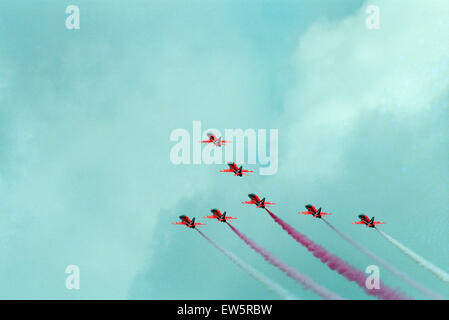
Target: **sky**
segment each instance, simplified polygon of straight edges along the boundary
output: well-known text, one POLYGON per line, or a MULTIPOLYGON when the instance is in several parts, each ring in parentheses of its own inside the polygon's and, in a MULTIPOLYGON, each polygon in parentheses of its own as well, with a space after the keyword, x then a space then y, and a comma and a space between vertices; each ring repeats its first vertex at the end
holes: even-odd
MULTIPOLYGON (((361 212, 387 223, 381 229, 449 273, 449 188, 449 155, 447 147, 449 140, 449 3, 443 0, 361 1, 350 0, 290 1, 193 0, 145 1, 33 1, 26 4, 9 0, 0 1, 0 255, 0 299, 278 299, 192 230, 170 224, 184 213, 206 224, 202 232, 300 299, 319 299, 258 256, 221 223, 201 218, 215 207, 239 219, 233 222, 236 227, 289 265, 346 299, 371 299, 361 289, 330 270, 286 234, 262 210, 241 204, 253 192, 275 203, 273 211, 317 243, 362 270, 373 263, 330 230, 322 221, 298 214, 310 202, 333 214, 328 220, 352 238, 432 290, 449 298, 448 286, 404 256, 371 229, 351 224, 361 212), (192 132, 193 121, 201 121, 203 129, 277 129, 279 137, 278 171, 272 175, 258 175, 258 165, 244 165, 256 173, 242 178, 218 173, 225 165, 174 165, 170 160, 170 133, 179 128, 192 132), (80 267, 80 290, 67 290, 65 269, 69 264, 80 267), (65 7, 74 4, 80 8, 80 30, 67 30, 65 7), (380 10, 380 29, 366 29, 367 5, 377 5, 380 10)), ((381 268, 381 280, 419 299, 426 297, 381 268)))

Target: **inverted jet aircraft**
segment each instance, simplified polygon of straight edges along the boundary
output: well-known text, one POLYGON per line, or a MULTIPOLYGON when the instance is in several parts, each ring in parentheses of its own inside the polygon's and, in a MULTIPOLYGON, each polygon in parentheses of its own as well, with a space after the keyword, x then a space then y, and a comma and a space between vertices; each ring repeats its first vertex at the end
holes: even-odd
POLYGON ((230 141, 222 140, 222 137, 218 138, 217 137, 216 135, 212 133, 208 133, 207 136, 210 138, 207 140, 202 140, 201 143, 213 143, 214 145, 215 146, 220 147, 224 145, 226 143, 233 143, 230 141))

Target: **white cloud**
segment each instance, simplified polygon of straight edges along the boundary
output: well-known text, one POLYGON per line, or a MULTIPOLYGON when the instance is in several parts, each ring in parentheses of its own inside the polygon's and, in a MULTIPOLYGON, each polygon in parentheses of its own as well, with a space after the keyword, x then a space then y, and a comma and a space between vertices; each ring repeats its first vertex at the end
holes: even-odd
POLYGON ((340 21, 317 21, 299 40, 299 45, 292 61, 298 73, 298 84, 287 96, 283 122, 290 138, 286 158, 280 165, 287 165, 301 175, 322 176, 336 176, 342 169, 340 160, 345 141, 362 113, 372 110, 389 113, 406 123, 412 118, 417 119, 419 113, 428 110, 430 105, 449 89, 449 41, 449 22, 447 18, 449 14, 449 3, 445 1, 426 1, 369 1, 354 15, 340 21), (378 5, 380 9, 380 30, 368 30, 365 26, 366 13, 365 9, 368 4, 378 5))

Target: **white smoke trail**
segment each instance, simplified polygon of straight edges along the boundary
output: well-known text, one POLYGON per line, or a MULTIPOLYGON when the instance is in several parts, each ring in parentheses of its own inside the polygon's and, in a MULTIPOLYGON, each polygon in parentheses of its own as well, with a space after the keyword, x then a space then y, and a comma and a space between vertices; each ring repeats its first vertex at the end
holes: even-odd
POLYGON ((441 280, 449 284, 449 274, 443 270, 431 263, 421 256, 417 254, 410 249, 382 231, 376 228, 377 231, 386 239, 395 246, 401 251, 408 256, 413 260, 419 265, 430 271, 435 275, 441 280))
POLYGON ((405 273, 397 269, 393 266, 381 258, 346 235, 323 218, 321 219, 341 237, 352 245, 361 252, 370 258, 379 265, 383 267, 418 290, 422 293, 434 299, 441 300, 445 298, 427 288, 411 278, 405 273))
POLYGON ((249 274, 249 275, 269 289, 269 290, 278 295, 285 300, 301 300, 290 293, 285 289, 276 283, 272 281, 249 265, 217 243, 208 237, 203 233, 200 230, 196 229, 199 233, 202 236, 220 251, 225 255, 238 266, 249 274))

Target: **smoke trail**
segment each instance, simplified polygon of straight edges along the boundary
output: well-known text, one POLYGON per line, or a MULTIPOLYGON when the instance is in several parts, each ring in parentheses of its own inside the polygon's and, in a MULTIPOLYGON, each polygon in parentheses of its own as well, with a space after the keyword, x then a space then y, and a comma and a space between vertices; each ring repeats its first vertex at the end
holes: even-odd
POLYGON ((196 229, 202 237, 203 237, 232 261, 238 266, 249 274, 249 275, 269 289, 269 290, 278 295, 285 300, 297 300, 299 299, 288 292, 288 291, 276 283, 275 283, 246 263, 211 239, 203 233, 200 230, 196 229))
POLYGON ((246 243, 254 250, 258 253, 262 255, 266 261, 282 270, 284 273, 302 285, 306 288, 310 289, 320 296, 325 299, 338 300, 342 299, 342 298, 325 288, 317 284, 310 278, 306 276, 301 274, 272 255, 272 254, 261 247, 234 227, 231 224, 227 223, 230 228, 246 243))
POLYGON ((434 299, 440 300, 444 299, 443 297, 421 285, 421 284, 411 278, 405 273, 397 269, 386 261, 379 257, 369 250, 350 238, 323 218, 321 219, 341 237, 352 245, 361 252, 370 258, 379 265, 380 265, 389 271, 396 276, 400 278, 424 294, 434 299))
POLYGON ((421 256, 417 254, 393 238, 382 231, 376 228, 377 231, 386 239, 395 246, 401 251, 408 256, 413 260, 419 265, 430 271, 435 275, 441 280, 449 284, 449 274, 445 272, 445 271, 434 265, 421 256))
POLYGON ((355 268, 335 255, 331 254, 323 247, 315 243, 289 225, 266 208, 266 210, 272 218, 298 242, 305 247, 330 268, 336 271, 348 280, 353 281, 363 288, 367 294, 372 295, 385 300, 398 300, 409 299, 397 291, 389 288, 381 283, 380 289, 368 289, 365 282, 365 273, 355 268))

